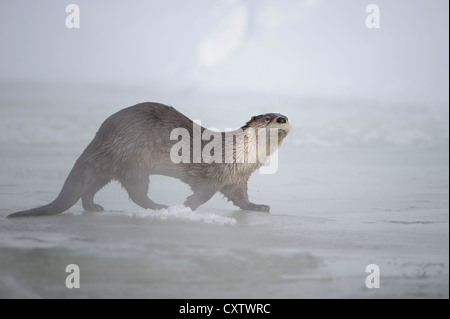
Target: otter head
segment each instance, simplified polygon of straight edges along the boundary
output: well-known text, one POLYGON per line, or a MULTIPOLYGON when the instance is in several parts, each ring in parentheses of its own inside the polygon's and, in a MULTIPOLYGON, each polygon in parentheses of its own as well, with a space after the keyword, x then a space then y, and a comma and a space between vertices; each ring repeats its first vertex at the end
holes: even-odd
POLYGON ((287 117, 281 114, 277 113, 268 113, 263 115, 253 116, 249 122, 247 122, 245 127, 249 128, 258 129, 263 128, 267 129, 268 134, 271 129, 278 129, 278 135, 280 143, 287 135, 290 131, 290 125, 287 117))
POLYGON ((275 113, 269 113, 252 117, 250 121, 243 127, 245 133, 251 141, 253 137, 257 145, 257 149, 248 148, 248 152, 259 152, 259 150, 266 150, 267 158, 259 158, 259 160, 263 165, 268 159, 281 145, 284 139, 288 134, 290 130, 290 125, 287 117, 281 114, 275 113), (266 139, 261 139, 259 138, 262 128, 266 133, 266 139), (273 133, 278 134, 277 139, 278 143, 273 143, 273 133))

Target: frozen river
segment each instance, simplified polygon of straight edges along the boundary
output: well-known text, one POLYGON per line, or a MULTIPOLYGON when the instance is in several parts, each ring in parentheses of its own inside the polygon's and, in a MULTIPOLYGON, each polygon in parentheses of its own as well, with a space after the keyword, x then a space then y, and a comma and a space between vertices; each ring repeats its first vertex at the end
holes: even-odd
POLYGON ((65 103, 63 98, 13 99, 4 94, 0 104, 0 298, 105 298, 109 297, 128 298, 415 298, 449 298, 449 187, 448 106, 392 105, 353 101, 305 101, 269 99, 264 103, 250 99, 226 98, 215 104, 213 99, 150 97, 130 92, 103 100, 99 94, 77 100, 75 94, 65 103), (142 210, 129 200, 125 191, 117 184, 110 184, 97 195, 96 201, 107 209, 101 213, 84 213, 80 202, 61 216, 11 220, 5 218, 9 213, 46 204, 55 198, 75 161, 92 138, 103 120, 117 110, 145 100, 171 104, 193 119, 201 119, 203 125, 222 129, 239 126, 253 115, 269 111, 280 112, 289 116, 293 131, 280 150, 279 169, 275 175, 253 175, 249 187, 251 201, 271 205, 272 213, 240 212, 219 195, 195 212, 179 206, 189 194, 189 188, 177 180, 154 176, 150 186, 150 197, 157 202, 172 205, 169 210, 156 212, 142 210), (65 267, 70 264, 78 264, 81 274, 81 289, 67 290, 65 267), (367 289, 365 283, 369 263, 380 267, 380 289, 367 289))

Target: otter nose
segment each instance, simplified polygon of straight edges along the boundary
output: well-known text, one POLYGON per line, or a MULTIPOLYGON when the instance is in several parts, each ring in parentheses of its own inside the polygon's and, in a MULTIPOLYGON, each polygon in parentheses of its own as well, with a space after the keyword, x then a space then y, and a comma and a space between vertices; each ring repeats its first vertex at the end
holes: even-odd
POLYGON ((286 123, 287 121, 285 117, 278 117, 277 119, 277 123, 283 124, 281 123, 286 123))

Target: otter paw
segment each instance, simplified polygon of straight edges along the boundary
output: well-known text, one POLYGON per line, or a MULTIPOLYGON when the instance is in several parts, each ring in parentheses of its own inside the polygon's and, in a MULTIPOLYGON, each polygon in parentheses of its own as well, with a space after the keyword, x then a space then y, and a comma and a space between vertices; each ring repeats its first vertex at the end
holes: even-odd
POLYGON ((93 205, 88 208, 90 209, 86 209, 86 211, 91 212, 103 212, 106 210, 103 207, 97 204, 93 204, 93 205))
POLYGON ((270 210, 270 206, 266 205, 261 205, 250 203, 244 208, 243 208, 244 210, 253 211, 269 212, 270 210))
POLYGON ((155 210, 157 210, 168 209, 169 207, 165 205, 158 204, 154 204, 156 205, 150 209, 155 210))
POLYGON ((85 211, 90 212, 100 212, 104 211, 104 209, 101 205, 95 204, 93 204, 88 207, 84 206, 85 211))
POLYGON ((100 212, 104 211, 104 209, 101 205, 95 204, 94 204, 91 210, 91 211, 100 212))

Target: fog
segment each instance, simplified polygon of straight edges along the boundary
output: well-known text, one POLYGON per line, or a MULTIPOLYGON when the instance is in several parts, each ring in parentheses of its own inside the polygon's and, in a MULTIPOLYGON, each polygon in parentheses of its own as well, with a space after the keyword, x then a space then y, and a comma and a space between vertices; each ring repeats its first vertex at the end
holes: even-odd
POLYGON ((80 7, 80 29, 67 29, 65 23, 67 2, 50 0, 30 1, 1 0, 0 5, 0 81, 8 84, 17 82, 74 84, 128 87, 138 87, 149 91, 182 92, 218 92, 261 93, 313 98, 336 98, 423 103, 447 103, 449 82, 448 1, 440 0, 425 1, 421 0, 377 1, 381 11, 381 29, 368 29, 365 23, 367 2, 351 0, 337 1, 312 0, 298 1, 237 0, 149 1, 136 0, 129 2, 112 0, 74 1, 80 7))
POLYGON ((366 23, 368 1, 354 0, 226 0, 153 1, 73 0, 80 9, 80 29, 66 28, 66 7, 72 0, 0 0, 0 298, 393 298, 448 298, 449 294, 449 2, 444 0, 377 0, 380 10, 380 29, 368 29, 366 23), (106 118, 121 109, 146 100, 171 105, 191 119, 221 130, 240 127, 253 116, 273 111, 288 116, 292 129, 280 148, 277 174, 265 175, 254 173, 249 182, 248 193, 251 202, 270 205, 270 213, 241 211, 218 194, 194 212, 181 205, 192 192, 185 183, 163 176, 151 176, 149 198, 171 208, 159 211, 145 210, 131 202, 127 193, 116 181, 102 189, 94 200, 105 208, 104 212, 85 212, 80 201, 62 214, 46 218, 7 219, 8 214, 48 204, 56 197, 74 164, 106 118), (81 289, 66 289, 66 265, 77 264, 81 272, 81 289), (366 266, 373 264, 380 266, 381 288, 372 290, 366 283, 366 266))

